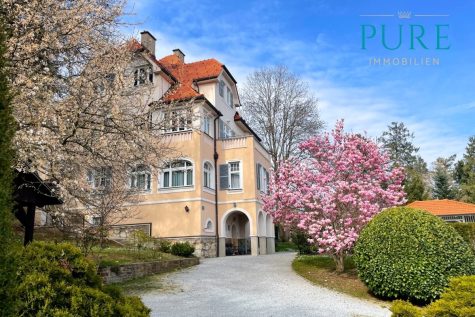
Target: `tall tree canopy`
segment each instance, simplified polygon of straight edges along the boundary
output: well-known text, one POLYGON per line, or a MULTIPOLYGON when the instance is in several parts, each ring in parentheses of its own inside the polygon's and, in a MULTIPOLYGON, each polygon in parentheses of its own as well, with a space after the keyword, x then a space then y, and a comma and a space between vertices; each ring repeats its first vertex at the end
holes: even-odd
POLYGON ((453 199, 456 197, 457 191, 453 177, 453 166, 455 158, 455 154, 447 158, 440 157, 435 161, 433 165, 432 176, 433 186, 432 190, 432 194, 435 199, 453 199))
POLYGON ((57 182, 63 192, 80 199, 89 198, 87 172, 99 166, 108 167, 124 173, 130 165, 137 162, 157 166, 163 156, 167 154, 167 144, 153 131, 160 128, 148 121, 150 88, 144 87, 135 88, 133 84, 133 71, 130 67, 135 53, 120 34, 121 18, 125 2, 121 0, 78 0, 74 1, 34 0, 29 1, 5 0, 2 14, 11 29, 12 37, 8 39, 6 55, 11 62, 10 80, 14 89, 12 103, 13 114, 18 126, 13 142, 16 158, 16 167, 37 170, 44 177, 57 182))
POLYGON ((290 227, 297 225, 308 233, 314 244, 319 247, 319 252, 331 255, 336 262, 338 271, 343 271, 344 267, 343 259, 353 246, 363 226, 384 208, 404 203, 405 194, 401 186, 404 176, 402 169, 391 167, 388 158, 374 142, 357 134, 343 132, 343 122, 338 122, 334 130, 330 133, 315 136, 300 144, 300 149, 306 154, 303 160, 292 159, 283 162, 274 173, 270 183, 270 194, 264 198, 264 210, 272 214, 276 221, 290 227))
POLYGON ((462 201, 473 203, 475 203, 475 136, 470 136, 463 159, 457 162, 454 171, 454 177, 460 188, 459 197, 462 201))
POLYGON ((291 72, 284 66, 276 66, 257 70, 249 76, 241 94, 242 98, 243 110, 247 115, 249 124, 263 139, 265 145, 271 154, 273 165, 277 167, 280 161, 288 159, 291 155, 295 155, 300 142, 317 133, 323 126, 318 113, 317 100, 310 92, 307 84, 295 74, 291 72))

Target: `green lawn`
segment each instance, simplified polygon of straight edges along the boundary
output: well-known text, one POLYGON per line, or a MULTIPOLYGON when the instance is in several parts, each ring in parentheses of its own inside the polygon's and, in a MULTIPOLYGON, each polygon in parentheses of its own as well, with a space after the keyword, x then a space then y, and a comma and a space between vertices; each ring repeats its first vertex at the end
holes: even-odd
POLYGON ((157 261, 162 260, 180 259, 180 257, 150 249, 134 250, 134 249, 114 247, 110 247, 102 249, 95 246, 92 251, 88 257, 95 261, 99 266, 115 266, 123 264, 139 262, 157 261))
POLYGON ((298 251, 297 247, 294 243, 290 241, 285 242, 281 242, 277 241, 276 244, 275 251, 278 252, 296 252, 298 251))
POLYGON ((315 284, 344 293, 359 298, 374 301, 386 306, 390 303, 379 300, 371 294, 366 286, 358 278, 354 263, 351 257, 345 258, 345 272, 340 274, 335 272, 335 265, 331 257, 319 255, 304 255, 296 257, 292 264, 293 269, 300 275, 315 284))

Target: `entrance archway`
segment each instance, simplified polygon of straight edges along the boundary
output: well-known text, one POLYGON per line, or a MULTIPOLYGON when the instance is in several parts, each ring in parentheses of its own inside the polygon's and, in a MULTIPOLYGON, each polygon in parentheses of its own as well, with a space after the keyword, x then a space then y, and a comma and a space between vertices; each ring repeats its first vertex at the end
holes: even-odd
POLYGON ((223 221, 223 226, 225 245, 225 256, 238 255, 244 255, 251 254, 250 224, 249 218, 243 211, 235 210, 226 215, 223 221))

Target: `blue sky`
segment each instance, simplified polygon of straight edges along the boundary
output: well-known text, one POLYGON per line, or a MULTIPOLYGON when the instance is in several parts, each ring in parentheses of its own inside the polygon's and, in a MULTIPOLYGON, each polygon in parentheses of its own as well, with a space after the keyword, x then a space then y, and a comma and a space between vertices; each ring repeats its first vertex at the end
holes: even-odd
POLYGON ((157 39, 157 56, 169 55, 174 48, 180 48, 186 55, 186 61, 192 61, 213 57, 218 59, 228 67, 241 86, 253 70, 269 65, 284 64, 308 82, 313 93, 318 97, 321 116, 330 129, 338 118, 344 118, 347 129, 357 132, 365 131, 371 136, 378 137, 391 121, 403 121, 415 135, 415 143, 424 159, 430 163, 437 157, 455 154, 460 159, 470 136, 475 134, 475 1, 467 0, 438 1, 434 0, 403 1, 399 0, 371 1, 366 0, 260 1, 181 1, 130 0, 129 11, 134 14, 126 19, 136 23, 126 31, 137 36, 140 31, 149 30, 157 39), (440 65, 422 66, 385 66, 371 65, 369 61, 373 58, 411 58, 419 61, 423 58, 437 59, 440 65), (381 42, 382 33, 381 25, 385 25, 387 46, 396 45, 399 39, 399 25, 402 25, 401 47, 394 50, 385 49, 381 42), (423 49, 414 38, 414 49, 410 50, 411 37, 410 28, 412 23, 415 37, 424 31, 421 40, 428 49, 423 49), (370 36, 374 26, 375 38, 367 38, 366 50, 362 49, 362 25, 366 25, 366 35, 370 36), (440 47, 451 47, 437 50, 436 25, 447 25, 440 27, 440 47), (400 19, 397 14, 402 11, 411 11, 411 19, 400 19), (390 16, 369 16, 365 15, 394 15, 390 16))

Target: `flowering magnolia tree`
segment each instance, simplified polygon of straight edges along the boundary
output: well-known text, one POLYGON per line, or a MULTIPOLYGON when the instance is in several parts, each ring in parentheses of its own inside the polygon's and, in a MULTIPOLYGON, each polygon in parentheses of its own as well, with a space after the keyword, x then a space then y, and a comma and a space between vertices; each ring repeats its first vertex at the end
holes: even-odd
POLYGON ((329 254, 333 257, 338 272, 344 271, 344 257, 354 245, 363 226, 384 208, 404 203, 405 195, 402 185, 404 177, 403 170, 398 168, 391 169, 388 158, 378 147, 376 143, 358 134, 344 132, 343 121, 339 121, 331 132, 316 136, 300 144, 300 149, 305 155, 305 159, 284 161, 274 173, 270 182, 270 193, 264 199, 264 211, 271 213, 275 220, 287 227, 297 226, 307 232, 311 238, 310 242, 318 246, 319 253, 329 254))

